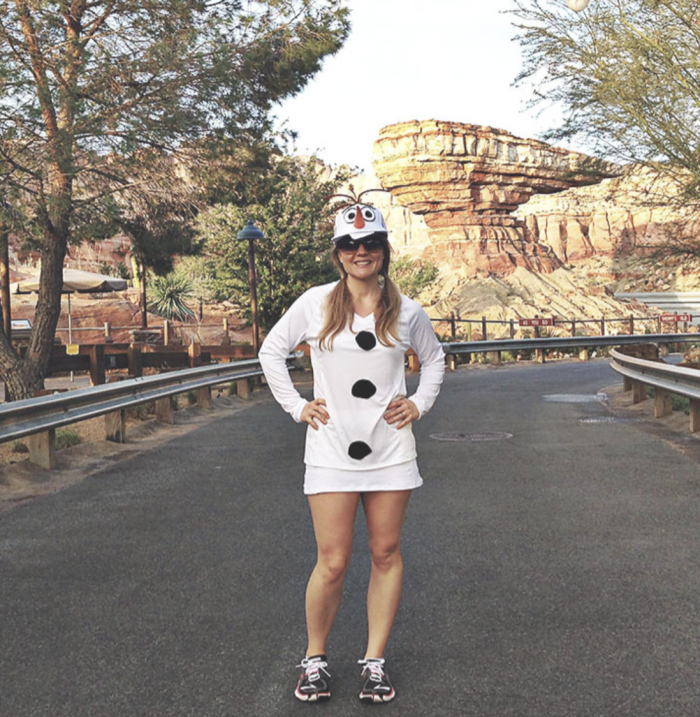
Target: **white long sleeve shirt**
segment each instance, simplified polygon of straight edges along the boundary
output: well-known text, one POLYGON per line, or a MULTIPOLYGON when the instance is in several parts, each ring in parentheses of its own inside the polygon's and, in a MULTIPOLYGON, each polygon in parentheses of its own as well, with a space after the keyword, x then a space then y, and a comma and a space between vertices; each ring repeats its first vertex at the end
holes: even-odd
POLYGON ((416 457, 415 443, 410 425, 401 429, 387 423, 383 416, 390 402, 396 398, 406 396, 404 353, 410 348, 415 349, 421 364, 419 387, 409 399, 414 402, 422 416, 433 406, 439 392, 445 369, 444 353, 435 336, 429 317, 417 302, 403 296, 398 330, 399 342, 392 347, 383 346, 376 337, 373 314, 366 317, 354 316, 353 324, 335 337, 332 350, 318 348, 318 337, 324 323, 326 298, 336 284, 332 283, 307 290, 289 309, 266 337, 259 356, 269 386, 276 400, 298 422, 307 402, 294 387, 285 362, 289 352, 305 340, 309 345, 314 378, 314 398, 324 398, 330 418, 326 426, 317 421, 318 430, 308 427, 304 462, 310 466, 352 470, 370 470, 399 464, 416 457))

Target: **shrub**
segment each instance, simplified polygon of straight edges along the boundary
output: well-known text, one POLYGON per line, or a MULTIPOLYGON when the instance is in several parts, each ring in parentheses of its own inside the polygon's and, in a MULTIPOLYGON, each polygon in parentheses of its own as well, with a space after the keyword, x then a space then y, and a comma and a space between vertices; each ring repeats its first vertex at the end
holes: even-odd
POLYGON ((74 429, 68 428, 58 428, 56 431, 56 450, 60 450, 82 443, 82 438, 74 429))
POLYGON ((15 453, 19 453, 24 454, 29 453, 29 449, 27 445, 23 442, 17 439, 12 442, 12 451, 15 453))

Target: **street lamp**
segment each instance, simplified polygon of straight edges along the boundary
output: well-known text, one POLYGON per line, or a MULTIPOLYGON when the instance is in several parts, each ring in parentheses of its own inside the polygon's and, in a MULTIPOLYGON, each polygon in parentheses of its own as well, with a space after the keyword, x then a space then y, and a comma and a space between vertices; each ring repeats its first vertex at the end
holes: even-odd
POLYGON ((237 240, 248 240, 249 275, 249 279, 251 298, 251 309, 253 329, 253 344, 256 358, 259 352, 259 333, 257 313, 257 298, 254 241, 265 238, 264 233, 255 226, 251 218, 247 223, 243 230, 238 233, 237 240))

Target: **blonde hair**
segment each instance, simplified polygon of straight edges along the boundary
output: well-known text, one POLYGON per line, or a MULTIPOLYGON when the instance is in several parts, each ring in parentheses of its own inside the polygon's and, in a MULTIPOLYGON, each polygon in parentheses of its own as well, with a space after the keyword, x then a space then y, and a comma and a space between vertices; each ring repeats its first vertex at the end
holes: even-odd
MULTIPOLYGON (((347 286, 347 274, 340 260, 338 248, 334 247, 331 253, 331 259, 342 277, 327 297, 325 308, 326 312, 324 325, 319 335, 319 348, 332 350, 335 337, 343 331, 347 325, 352 326, 354 311, 352 297, 347 286)), ((374 313, 375 317, 375 331, 380 344, 391 348, 399 340, 398 329, 401 306, 401 295, 396 285, 389 277, 390 253, 391 249, 387 241, 384 250, 384 258, 380 272, 382 287, 380 298, 374 313)))

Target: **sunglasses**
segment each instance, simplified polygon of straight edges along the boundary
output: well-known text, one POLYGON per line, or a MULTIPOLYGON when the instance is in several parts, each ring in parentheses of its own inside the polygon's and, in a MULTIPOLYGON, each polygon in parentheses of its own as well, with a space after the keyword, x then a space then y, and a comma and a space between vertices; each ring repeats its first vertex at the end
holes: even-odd
POLYGON ((336 246, 340 252, 357 252, 361 244, 363 245, 368 253, 382 249, 387 245, 384 239, 377 237, 369 236, 369 237, 357 239, 353 239, 349 237, 345 237, 336 242, 336 246))

